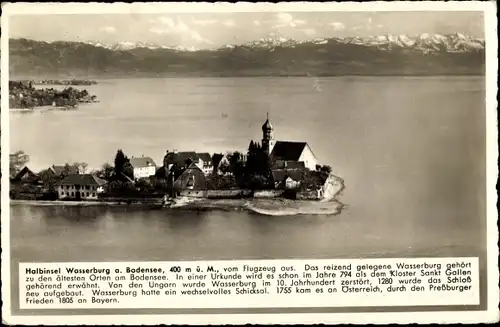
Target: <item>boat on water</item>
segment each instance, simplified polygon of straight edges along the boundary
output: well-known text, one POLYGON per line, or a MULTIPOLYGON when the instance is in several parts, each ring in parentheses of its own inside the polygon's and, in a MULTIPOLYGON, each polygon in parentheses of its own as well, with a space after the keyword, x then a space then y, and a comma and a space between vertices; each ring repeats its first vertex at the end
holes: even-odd
POLYGON ((321 86, 318 79, 316 77, 313 85, 314 90, 318 92, 321 92, 322 90, 321 86))

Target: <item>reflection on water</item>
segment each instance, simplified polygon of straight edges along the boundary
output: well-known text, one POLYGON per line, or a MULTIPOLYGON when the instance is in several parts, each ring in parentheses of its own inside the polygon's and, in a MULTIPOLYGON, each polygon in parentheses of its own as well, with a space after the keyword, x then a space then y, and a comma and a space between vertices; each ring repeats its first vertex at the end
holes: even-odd
POLYGON ((11 204, 12 251, 16 260, 72 261, 131 260, 181 260, 206 259, 263 258, 328 257, 376 256, 391 253, 404 253, 408 255, 426 253, 436 254, 440 251, 462 252, 481 251, 481 228, 463 229, 452 226, 440 226, 443 222, 435 221, 419 227, 410 222, 400 222, 394 227, 352 219, 348 211, 338 216, 267 216, 248 211, 221 211, 217 210, 197 211, 172 209, 152 210, 131 206, 115 206, 111 207, 95 206, 35 206, 11 204), (397 230, 405 230, 405 225, 414 228, 412 235, 401 234, 397 230))

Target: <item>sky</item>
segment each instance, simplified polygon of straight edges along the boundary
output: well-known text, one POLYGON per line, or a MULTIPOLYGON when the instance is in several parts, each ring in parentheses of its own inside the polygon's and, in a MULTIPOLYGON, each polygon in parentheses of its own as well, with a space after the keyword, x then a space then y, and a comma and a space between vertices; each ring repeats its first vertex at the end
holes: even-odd
POLYGON ((393 12, 359 12, 323 11, 316 12, 210 12, 155 14, 74 14, 16 15, 10 16, 9 32, 10 38, 24 38, 45 41, 99 41, 110 44, 124 41, 133 42, 141 41, 159 45, 191 47, 199 49, 219 47, 228 44, 239 44, 268 37, 281 37, 299 40, 340 36, 367 36, 392 34, 397 35, 402 34, 413 35, 425 33, 447 34, 456 32, 476 37, 484 37, 483 13, 470 11, 437 11, 417 12, 413 11, 393 12))

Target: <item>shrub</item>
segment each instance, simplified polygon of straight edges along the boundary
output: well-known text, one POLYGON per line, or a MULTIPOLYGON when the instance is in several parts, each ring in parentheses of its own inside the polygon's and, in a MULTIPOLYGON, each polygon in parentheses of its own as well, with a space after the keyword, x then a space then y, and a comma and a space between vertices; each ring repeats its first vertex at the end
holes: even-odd
POLYGON ((235 188, 238 186, 236 183, 235 177, 232 175, 221 175, 213 174, 209 176, 208 176, 206 180, 207 184, 206 184, 208 189, 215 190, 221 190, 235 188))

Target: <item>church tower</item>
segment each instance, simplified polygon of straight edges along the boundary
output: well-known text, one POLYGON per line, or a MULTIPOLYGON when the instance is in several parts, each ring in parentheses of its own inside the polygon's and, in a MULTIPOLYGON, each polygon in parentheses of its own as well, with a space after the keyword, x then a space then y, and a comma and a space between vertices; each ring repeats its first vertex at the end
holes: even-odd
POLYGON ((275 144, 275 142, 273 132, 273 127, 269 120, 269 116, 267 113, 267 117, 266 121, 262 127, 263 135, 262 143, 262 147, 265 153, 269 156, 271 153, 275 144))

